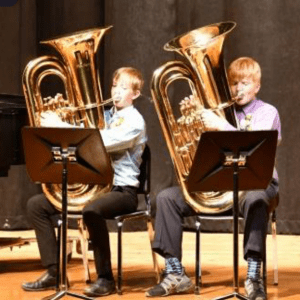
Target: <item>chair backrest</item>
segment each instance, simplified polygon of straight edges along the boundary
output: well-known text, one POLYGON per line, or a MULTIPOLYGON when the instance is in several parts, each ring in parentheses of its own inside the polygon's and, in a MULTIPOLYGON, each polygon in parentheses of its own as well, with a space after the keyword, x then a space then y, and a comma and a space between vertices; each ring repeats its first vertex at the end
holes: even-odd
POLYGON ((150 189, 151 167, 151 154, 149 146, 146 144, 144 151, 142 155, 142 162, 140 166, 140 174, 138 178, 138 179, 140 183, 138 190, 137 188, 137 193, 140 194, 145 194, 145 195, 150 193, 150 189))

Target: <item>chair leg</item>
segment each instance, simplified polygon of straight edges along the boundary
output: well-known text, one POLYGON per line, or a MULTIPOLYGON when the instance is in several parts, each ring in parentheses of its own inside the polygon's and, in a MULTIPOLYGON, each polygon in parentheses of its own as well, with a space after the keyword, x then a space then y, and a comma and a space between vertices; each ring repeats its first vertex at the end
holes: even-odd
POLYGON ((90 283, 91 281, 91 280, 88 263, 87 251, 88 247, 87 242, 86 230, 84 227, 83 221, 82 219, 78 219, 78 225, 80 241, 81 247, 83 264, 85 273, 85 277, 86 283, 90 283))
POLYGON ((154 271, 155 269, 157 283, 161 282, 160 281, 160 277, 161 271, 158 262, 157 258, 157 254, 152 250, 152 246, 154 239, 154 231, 153 226, 150 218, 149 220, 148 218, 147 222, 147 226, 150 243, 151 250, 152 254, 153 263, 154 271))
POLYGON ((200 253, 200 220, 196 220, 195 224, 196 226, 196 255, 195 276, 195 294, 198 295, 200 294, 201 274, 201 270, 200 253))
POLYGON ((118 257, 118 271, 117 288, 117 292, 120 296, 122 293, 122 231, 123 223, 122 221, 118 221, 118 251, 117 249, 118 257))
POLYGON ((73 244, 74 238, 68 238, 67 243, 67 263, 69 263, 72 257, 73 244))
POLYGON ((265 247, 265 252, 263 260, 263 272, 262 270, 263 274, 262 276, 263 278, 263 282, 265 290, 266 296, 267 294, 267 261, 266 257, 267 253, 266 248, 266 244, 265 247))
POLYGON ((57 291, 59 289, 59 285, 61 280, 61 269, 62 265, 60 253, 61 249, 61 247, 62 223, 61 218, 58 222, 57 237, 57 250, 56 254, 57 260, 57 268, 56 283, 56 287, 57 291))
POLYGON ((273 260, 274 276, 273 283, 274 285, 278 285, 278 261, 277 244, 277 240, 276 223, 276 211, 273 211, 272 216, 272 232, 273 250, 273 260))

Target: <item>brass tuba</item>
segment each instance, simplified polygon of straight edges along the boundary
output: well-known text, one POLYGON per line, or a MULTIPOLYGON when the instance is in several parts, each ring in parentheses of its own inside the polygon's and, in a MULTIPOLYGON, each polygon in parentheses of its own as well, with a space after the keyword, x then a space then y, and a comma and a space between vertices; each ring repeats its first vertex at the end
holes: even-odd
MULTIPOLYGON (((86 127, 104 129, 104 119, 103 108, 101 104, 103 101, 101 92, 99 75, 96 71, 95 62, 95 57, 100 41, 103 36, 112 26, 107 27, 91 29, 78 32, 42 42, 42 43, 53 47, 59 52, 61 59, 54 56, 43 56, 35 59, 29 62, 26 67, 23 74, 23 86, 29 118, 30 125, 36 127, 40 126, 40 116, 42 112, 50 110, 58 113, 63 120, 76 126, 82 124, 86 127), (67 100, 64 100, 61 95, 56 95, 54 99, 50 97, 42 98, 41 91, 41 86, 43 79, 50 75, 58 76, 64 85, 67 100), (64 108, 69 109, 67 114, 64 112, 64 108), (70 116, 70 109, 72 113, 70 116)), ((105 186, 89 184, 74 184, 68 185, 68 211, 73 212, 80 212, 86 203, 92 201, 100 194, 110 191, 113 182, 105 186)), ((61 210, 62 206, 62 189, 61 185, 44 183, 42 187, 44 193, 47 198, 57 209, 61 210)), ((110 158, 106 154, 108 165, 110 165, 110 158)))
POLYGON ((189 192, 186 181, 188 177, 189 173, 201 134, 205 129, 199 115, 201 108, 211 109, 220 116, 227 119, 231 124, 237 127, 238 122, 236 118, 235 111, 232 105, 235 101, 231 96, 224 64, 223 59, 223 44, 226 37, 233 29, 237 25, 233 22, 224 22, 210 25, 191 31, 173 39, 164 45, 164 49, 168 51, 174 51, 186 58, 188 62, 176 60, 168 62, 156 69, 153 75, 151 86, 151 91, 155 107, 175 170, 178 181, 181 187, 186 201, 196 212, 211 213, 218 213, 231 209, 233 202, 232 192, 201 192, 193 193, 189 192), (196 101, 191 107, 182 107, 181 110, 182 117, 176 120, 168 96, 168 86, 176 80, 186 80, 196 101))

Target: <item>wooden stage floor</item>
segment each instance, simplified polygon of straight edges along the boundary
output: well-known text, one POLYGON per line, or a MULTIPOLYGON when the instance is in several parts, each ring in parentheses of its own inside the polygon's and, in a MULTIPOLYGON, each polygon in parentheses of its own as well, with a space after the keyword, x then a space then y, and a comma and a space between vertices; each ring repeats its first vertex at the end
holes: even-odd
MULTIPOLYGON (((216 234, 202 233, 202 261, 203 283, 200 295, 196 296, 192 293, 170 296, 173 299, 210 299, 231 293, 233 273, 232 234, 216 234)), ((33 281, 44 271, 40 263, 36 241, 20 248, 14 247, 12 251, 8 248, 0 249, 0 300, 31 300, 40 299, 54 293, 53 291, 35 292, 24 292, 21 287, 22 281, 33 281)), ((123 273, 124 279, 122 296, 115 294, 101 298, 125 300, 146 299, 145 291, 155 284, 155 277, 147 232, 135 232, 133 233, 124 233, 123 242, 123 273)), ((268 299, 293 300, 300 299, 300 236, 289 236, 279 235, 277 239, 278 245, 279 286, 272 285, 273 276, 272 269, 272 237, 268 236, 267 243, 268 287, 268 299)), ((67 270, 71 286, 69 291, 81 294, 85 286, 83 266, 81 256, 76 253, 74 244, 73 257, 67 270)), ((183 248, 183 263, 189 276, 194 280, 194 255, 195 239, 193 233, 184 233, 183 248)), ((240 293, 244 293, 243 282, 246 271, 246 264, 241 257, 239 263, 240 293)), ((116 253, 116 233, 111 233, 112 262, 115 275, 117 258, 116 253)), ((0 237, 11 236, 34 237, 33 231, 26 231, 22 232, 0 232, 0 237)), ((96 276, 91 252, 90 255, 91 259, 89 264, 93 280, 96 276)), ((240 256, 242 257, 242 235, 239 236, 240 256)), ((70 230, 69 235, 77 236, 77 231, 70 230)), ((79 299, 69 296, 65 296, 61 299, 79 299)), ((159 258, 160 266, 164 267, 164 261, 159 258)))

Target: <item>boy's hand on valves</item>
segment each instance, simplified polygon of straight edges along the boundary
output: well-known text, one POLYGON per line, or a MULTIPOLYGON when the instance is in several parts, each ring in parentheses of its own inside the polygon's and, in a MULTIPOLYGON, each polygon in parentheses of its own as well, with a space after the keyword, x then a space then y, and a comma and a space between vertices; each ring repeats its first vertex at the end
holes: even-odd
POLYGON ((63 123, 60 117, 55 112, 51 111, 45 111, 47 112, 42 112, 40 116, 40 123, 42 127, 61 127, 61 123, 63 123))
POLYGON ((190 108, 190 107, 195 105, 195 100, 193 95, 188 96, 190 97, 186 97, 182 100, 181 101, 179 104, 182 106, 185 106, 186 108, 190 108))
POLYGON ((202 109, 200 112, 200 116, 206 130, 215 131, 219 131, 224 130, 224 128, 226 124, 226 120, 223 119, 210 110, 208 109, 202 109))

